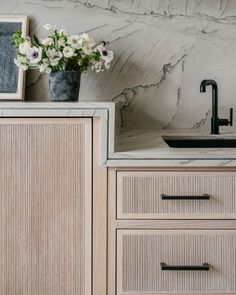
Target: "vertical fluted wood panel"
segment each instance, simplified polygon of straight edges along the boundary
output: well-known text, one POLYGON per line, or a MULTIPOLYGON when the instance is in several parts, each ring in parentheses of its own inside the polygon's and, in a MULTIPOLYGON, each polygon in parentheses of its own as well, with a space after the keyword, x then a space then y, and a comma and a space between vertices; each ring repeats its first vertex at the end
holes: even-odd
POLYGON ((200 216, 205 214, 209 218, 231 215, 236 217, 236 174, 232 172, 230 173, 212 173, 210 172, 206 173, 202 172, 196 173, 168 172, 138 172, 118 172, 117 181, 117 201, 118 218, 154 218, 162 215, 168 214, 173 216, 178 215, 200 216), (189 196, 195 195, 210 194, 210 200, 162 200, 160 194, 174 195, 178 196, 185 195, 189 196))
POLYGON ((91 198, 87 193, 86 184, 90 181, 84 177, 88 174, 85 169, 91 169, 89 162, 91 147, 87 146, 89 134, 86 133, 90 121, 76 119, 72 120, 62 119, 28 119, 22 120, 12 119, 13 123, 0 122, 0 269, 0 295, 7 295, 87 295, 85 271, 87 261, 86 238, 86 228, 89 232, 90 222, 86 222, 86 216, 90 216, 85 200, 91 198), (86 164, 86 158, 88 162, 88 168, 86 164))
POLYGON ((129 294, 130 291, 133 294, 155 294, 169 292, 179 293, 178 294, 199 292, 214 293, 223 292, 232 294, 236 294, 236 231, 218 231, 214 230, 208 231, 197 231, 193 232, 183 231, 163 231, 151 230, 147 231, 131 230, 119 230, 118 235, 117 258, 118 267, 117 276, 118 280, 117 289, 118 294, 129 294), (200 265, 203 263, 210 263, 210 271, 162 271, 159 264, 163 262, 170 265, 200 265))

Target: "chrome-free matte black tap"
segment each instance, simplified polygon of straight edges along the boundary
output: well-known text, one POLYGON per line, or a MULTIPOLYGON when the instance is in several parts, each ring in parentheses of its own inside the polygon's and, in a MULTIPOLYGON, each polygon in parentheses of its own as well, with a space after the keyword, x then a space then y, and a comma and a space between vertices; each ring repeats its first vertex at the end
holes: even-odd
POLYGON ((210 80, 206 79, 207 80, 203 80, 200 85, 200 92, 206 92, 206 86, 212 86, 212 108, 211 127, 211 134, 219 134, 219 126, 225 126, 229 125, 232 126, 233 122, 233 108, 230 108, 230 119, 222 119, 218 118, 218 87, 216 81, 209 79, 210 80))

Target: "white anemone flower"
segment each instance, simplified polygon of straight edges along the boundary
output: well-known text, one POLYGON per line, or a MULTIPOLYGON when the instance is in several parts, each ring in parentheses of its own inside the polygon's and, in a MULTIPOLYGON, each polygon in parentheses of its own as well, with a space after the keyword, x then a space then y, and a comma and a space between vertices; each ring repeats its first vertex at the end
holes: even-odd
POLYGON ((97 50, 98 50, 101 56, 101 58, 104 62, 106 66, 107 65, 112 61, 114 57, 113 55, 113 51, 108 50, 101 44, 97 46, 96 49, 97 50))
POLYGON ((42 44, 45 46, 49 46, 53 44, 54 42, 53 38, 49 37, 47 38, 46 38, 42 40, 42 44))
POLYGON ((29 60, 31 64, 36 64, 40 62, 42 58, 42 49, 35 46, 31 47, 27 50, 26 55, 27 59, 29 60))
POLYGON ((72 48, 68 46, 67 46, 65 47, 64 47, 63 51, 63 55, 67 58, 71 58, 73 56, 74 52, 74 48, 72 48))
POLYGON ((81 47, 81 45, 79 41, 79 39, 80 39, 78 35, 72 35, 68 37, 68 44, 70 44, 73 48, 77 49, 81 47))

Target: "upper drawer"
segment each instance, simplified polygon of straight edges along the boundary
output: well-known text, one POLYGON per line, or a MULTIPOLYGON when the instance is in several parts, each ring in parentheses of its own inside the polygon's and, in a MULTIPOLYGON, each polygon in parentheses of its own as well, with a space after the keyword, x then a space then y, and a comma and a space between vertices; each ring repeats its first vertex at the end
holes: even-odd
POLYGON ((177 219, 175 218, 192 219, 213 219, 236 218, 236 172, 172 172, 138 171, 117 171, 117 219, 147 219, 168 218, 177 219))

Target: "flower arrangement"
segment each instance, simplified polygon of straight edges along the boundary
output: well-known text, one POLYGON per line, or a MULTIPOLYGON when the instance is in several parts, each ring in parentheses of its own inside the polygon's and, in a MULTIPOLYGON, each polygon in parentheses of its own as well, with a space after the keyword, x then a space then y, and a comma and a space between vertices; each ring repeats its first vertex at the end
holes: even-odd
POLYGON ((14 61, 16 65, 24 70, 33 69, 48 73, 55 71, 80 71, 81 73, 85 72, 90 68, 98 72, 108 69, 113 58, 113 52, 105 48, 105 42, 95 43, 94 39, 90 37, 87 33, 80 35, 71 35, 64 29, 59 30, 54 26, 47 24, 43 26, 49 33, 47 38, 41 40, 34 35, 32 39, 28 36, 23 36, 21 31, 14 33, 13 37, 14 43, 18 50, 17 58, 14 61))

